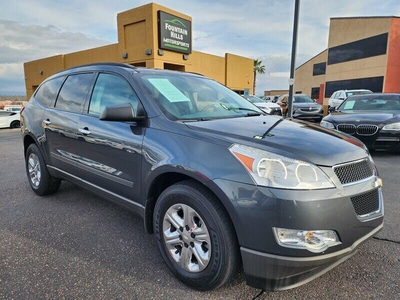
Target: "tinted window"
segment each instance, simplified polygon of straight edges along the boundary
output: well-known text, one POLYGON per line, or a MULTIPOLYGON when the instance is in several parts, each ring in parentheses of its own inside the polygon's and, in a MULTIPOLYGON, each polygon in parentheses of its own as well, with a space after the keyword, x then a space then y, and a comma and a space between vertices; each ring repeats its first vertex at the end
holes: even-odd
POLYGON ((311 89, 311 98, 314 99, 318 99, 319 97, 320 89, 319 87, 315 87, 311 89))
POLYGON ((62 87, 56 103, 56 108, 69 111, 76 112, 82 112, 85 101, 92 81, 93 75, 92 73, 86 73, 84 74, 78 74, 69 76, 62 87))
MULTIPOLYGON (((383 83, 384 77, 376 77, 356 79, 351 79, 347 80, 337 81, 326 82, 325 97, 328 98, 337 90, 342 90, 367 89, 373 92, 382 92, 383 87, 383 83)), ((335 95, 336 99, 339 96, 335 95)))
POLYGON ((89 114, 99 115, 106 106, 125 103, 130 103, 133 107, 136 114, 138 106, 139 101, 136 95, 129 84, 126 80, 118 76, 111 74, 104 74, 99 75, 95 85, 90 104, 89 109, 89 114))
POLYGON ((324 63, 318 63, 313 65, 313 76, 321 75, 325 74, 326 70, 326 62, 322 62, 324 63))
POLYGON ((47 106, 54 106, 54 103, 58 93, 60 87, 65 78, 66 77, 59 77, 54 79, 53 79, 43 83, 37 91, 35 97, 42 105, 47 106))
POLYGON ((386 54, 388 35, 387 33, 383 34, 346 44, 335 47, 330 48, 328 52, 328 64, 334 64, 349 61, 371 57, 386 54))

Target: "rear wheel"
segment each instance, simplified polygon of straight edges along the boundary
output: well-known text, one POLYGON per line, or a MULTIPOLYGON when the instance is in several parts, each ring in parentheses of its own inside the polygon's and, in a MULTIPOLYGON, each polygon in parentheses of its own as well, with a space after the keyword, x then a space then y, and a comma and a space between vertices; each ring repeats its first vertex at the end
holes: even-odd
POLYGON ((20 126, 20 121, 14 121, 10 124, 10 128, 19 128, 20 126))
POLYGON ((192 288, 199 290, 209 290, 217 288, 231 280, 238 270, 240 263, 240 258, 236 239, 231 222, 222 206, 213 194, 201 185, 191 180, 172 185, 161 194, 155 206, 153 223, 159 249, 170 270, 183 282, 192 288))
POLYGON ((25 158, 26 162, 26 170, 29 182, 31 187, 35 193, 41 196, 51 194, 56 192, 59 188, 61 181, 58 179, 52 177, 49 173, 46 166, 42 155, 39 149, 35 144, 30 144, 26 152, 25 158))

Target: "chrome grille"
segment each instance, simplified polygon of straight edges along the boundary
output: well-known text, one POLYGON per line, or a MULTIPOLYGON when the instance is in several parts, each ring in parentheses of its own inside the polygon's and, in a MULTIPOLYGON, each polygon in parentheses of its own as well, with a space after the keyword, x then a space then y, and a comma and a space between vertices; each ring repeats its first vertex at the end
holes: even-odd
POLYGON ((370 214, 379 210, 379 194, 378 189, 374 189, 374 190, 355 196, 351 197, 351 201, 353 205, 355 211, 358 216, 363 216, 369 214, 370 214))
POLYGON ((306 107, 304 108, 300 108, 300 111, 309 112, 314 112, 319 110, 319 108, 310 107, 306 107))
POLYGON ((374 135, 378 130, 378 125, 361 124, 357 126, 356 126, 352 124, 338 124, 337 127, 338 130, 349 134, 353 135, 356 133, 359 135, 374 135))
POLYGON ((378 126, 374 125, 358 125, 357 128, 357 134, 362 135, 374 135, 378 130, 378 126))
POLYGON ((338 126, 337 124, 337 129, 340 131, 353 135, 356 131, 356 126, 351 124, 339 124, 338 126))
POLYGON ((373 169, 371 163, 368 159, 364 159, 364 160, 336 166, 333 167, 334 172, 337 176, 340 181, 343 185, 358 181, 373 176, 373 169))

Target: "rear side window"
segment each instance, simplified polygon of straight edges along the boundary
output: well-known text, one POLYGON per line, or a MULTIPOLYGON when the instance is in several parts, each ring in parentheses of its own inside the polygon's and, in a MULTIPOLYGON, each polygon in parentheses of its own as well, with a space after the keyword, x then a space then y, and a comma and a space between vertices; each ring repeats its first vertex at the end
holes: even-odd
POLYGON ((47 107, 52 106, 54 106, 55 100, 56 98, 61 85, 65 78, 66 77, 60 77, 49 80, 41 85, 36 93, 35 97, 42 105, 47 107))
POLYGON ((116 75, 104 73, 99 75, 94 88, 89 108, 89 114, 95 115, 99 116, 104 108, 104 107, 118 104, 129 103, 133 106, 135 114, 137 113, 138 104, 139 102, 137 97, 133 90, 129 84, 126 80, 116 75))
POLYGON ((92 82, 93 77, 93 73, 86 73, 82 74, 70 75, 67 79, 62 87, 57 100, 55 107, 64 110, 74 112, 82 112, 88 93, 90 87, 92 82))

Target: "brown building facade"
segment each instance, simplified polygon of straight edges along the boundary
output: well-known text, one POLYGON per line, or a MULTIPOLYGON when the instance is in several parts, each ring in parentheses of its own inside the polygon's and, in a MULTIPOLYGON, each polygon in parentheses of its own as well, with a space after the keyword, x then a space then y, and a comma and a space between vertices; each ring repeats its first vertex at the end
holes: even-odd
POLYGON ((240 93, 248 92, 252 95, 253 79, 253 59, 248 58, 228 53, 221 57, 192 50, 192 17, 153 3, 152 3, 117 14, 118 43, 92 49, 66 54, 62 54, 25 63, 24 67, 26 91, 28 100, 37 87, 44 79, 61 70, 79 65, 97 62, 121 62, 148 68, 168 69, 180 71, 200 73, 213 79, 240 93))
POLYGON ((328 44, 328 48, 311 59, 296 69, 294 89, 295 93, 306 93, 323 104, 327 106, 329 98, 336 90, 348 89, 369 89, 375 92, 400 92, 400 17, 352 17, 350 18, 331 18, 328 44))

